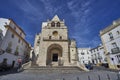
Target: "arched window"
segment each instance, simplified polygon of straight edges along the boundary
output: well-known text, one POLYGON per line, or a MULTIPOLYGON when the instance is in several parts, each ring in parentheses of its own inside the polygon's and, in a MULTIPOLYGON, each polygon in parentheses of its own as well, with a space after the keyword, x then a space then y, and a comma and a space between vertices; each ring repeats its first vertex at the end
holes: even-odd
POLYGON ((52 22, 51 25, 51 27, 55 27, 55 22, 52 22))
POLYGON ((49 39, 51 39, 51 36, 49 36, 49 39))
POLYGON ((7 49, 6 47, 6 52, 9 53, 13 52, 12 51, 12 47, 11 49, 12 45, 12 44, 11 40, 8 44, 7 49))
POLYGON ((14 38, 14 34, 12 34, 11 37, 14 38))
POLYGON ((16 46, 16 49, 14 53, 17 57, 19 54, 19 46, 16 46))
POLYGON ((58 37, 61 39, 62 39, 62 36, 58 37))
POLYGON ((117 32, 118 36, 120 33, 118 30, 117 32))
POLYGON ((57 22, 57 27, 60 27, 60 22, 57 22))

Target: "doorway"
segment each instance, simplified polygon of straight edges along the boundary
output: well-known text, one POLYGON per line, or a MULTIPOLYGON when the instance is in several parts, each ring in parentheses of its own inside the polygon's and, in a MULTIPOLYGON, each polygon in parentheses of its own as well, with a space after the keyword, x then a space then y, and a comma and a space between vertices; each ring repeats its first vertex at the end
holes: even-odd
POLYGON ((54 53, 52 57, 52 61, 55 62, 59 61, 58 60, 58 54, 56 53, 54 53))
POLYGON ((47 57, 46 61, 46 65, 51 66, 58 66, 59 58, 62 57, 62 47, 58 44, 53 44, 49 46, 47 52, 47 56, 45 57, 47 57))

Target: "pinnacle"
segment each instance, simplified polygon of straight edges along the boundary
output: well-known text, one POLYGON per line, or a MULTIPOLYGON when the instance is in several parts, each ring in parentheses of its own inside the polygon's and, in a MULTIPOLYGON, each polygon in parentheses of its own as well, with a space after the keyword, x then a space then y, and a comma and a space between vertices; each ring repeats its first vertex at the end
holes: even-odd
POLYGON ((55 15, 52 20, 53 21, 60 21, 59 17, 56 15, 55 15))

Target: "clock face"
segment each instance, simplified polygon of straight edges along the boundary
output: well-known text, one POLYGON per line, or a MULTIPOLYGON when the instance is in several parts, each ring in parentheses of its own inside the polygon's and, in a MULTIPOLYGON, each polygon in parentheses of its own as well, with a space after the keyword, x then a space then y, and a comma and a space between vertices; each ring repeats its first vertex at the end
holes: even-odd
POLYGON ((57 30, 56 32, 55 30, 53 33, 54 36, 57 36, 58 34, 57 30))

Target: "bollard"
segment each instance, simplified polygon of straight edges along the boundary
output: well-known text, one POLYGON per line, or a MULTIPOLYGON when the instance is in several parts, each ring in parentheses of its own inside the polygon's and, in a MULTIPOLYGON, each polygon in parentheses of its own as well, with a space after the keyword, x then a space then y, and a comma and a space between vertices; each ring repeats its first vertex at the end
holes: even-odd
POLYGON ((120 80, 120 77, 118 73, 117 76, 117 80, 120 80))
POLYGON ((88 80, 90 80, 90 76, 88 74, 88 80))
POLYGON ((108 80, 110 80, 110 77, 108 73, 107 76, 108 80))
POLYGON ((100 75, 98 75, 98 79, 101 80, 100 75))
POLYGON ((65 80, 65 78, 62 79, 65 80))
POLYGON ((79 80, 79 77, 77 77, 77 80, 79 80))

